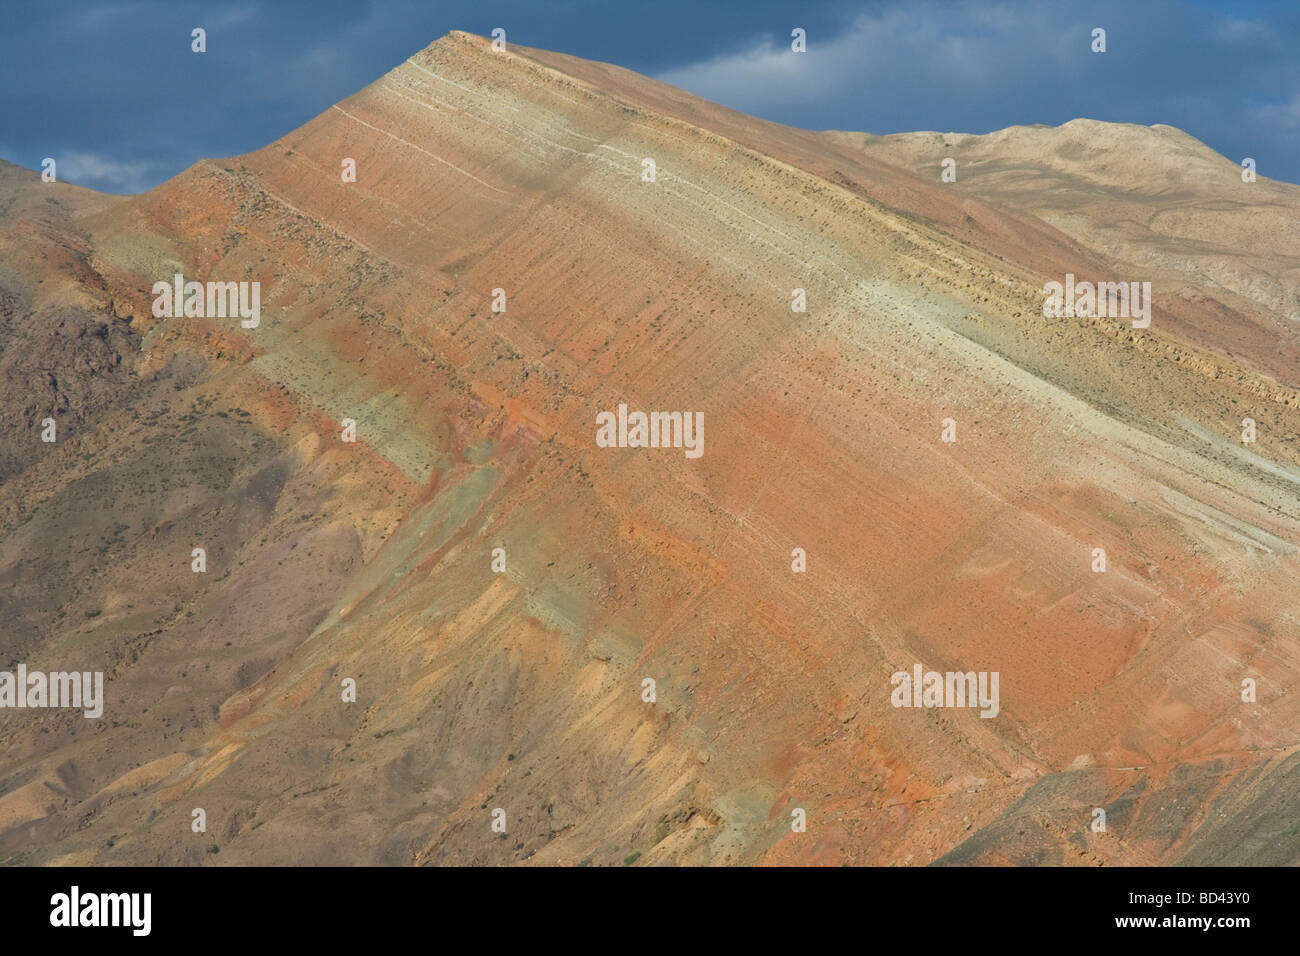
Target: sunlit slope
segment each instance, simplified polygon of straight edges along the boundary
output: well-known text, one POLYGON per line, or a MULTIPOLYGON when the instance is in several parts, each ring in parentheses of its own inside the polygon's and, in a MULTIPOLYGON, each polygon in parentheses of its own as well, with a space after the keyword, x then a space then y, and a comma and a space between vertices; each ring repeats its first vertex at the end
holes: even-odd
MULTIPOLYGON (((118 312, 140 344, 117 396, 7 482, 0 542, 0 597, 32 667, 78 656, 109 671, 107 718, 96 724, 53 711, 4 714, 0 853, 16 861, 506 863, 825 863, 1237 861, 1261 801, 1287 812, 1297 723, 1297 394, 1282 380, 1162 321, 1162 289, 1148 331, 1114 319, 1043 318, 1041 283, 1066 271, 1104 277, 1114 264, 1060 228, 805 134, 750 120, 618 69, 526 50, 495 54, 484 40, 455 32, 281 141, 241 159, 204 161, 148 195, 74 216, 100 309, 118 312), (151 316, 150 287, 177 272, 197 280, 261 282, 262 322, 151 316), (1000 710, 894 708, 890 675, 920 663, 930 670, 999 672, 1000 710), (704 450, 596 447, 596 415, 618 408, 703 412, 704 450), (1259 422, 1256 444, 1237 441, 1244 416, 1259 422), (1111 808, 1107 833, 1091 832, 1094 807, 1111 808), (190 571, 196 545, 208 548, 207 572, 190 571), (1258 701, 1242 703, 1242 679, 1257 681, 1258 701), (340 441, 344 418, 356 421, 357 443, 340 441), (191 832, 193 809, 206 811, 207 833, 191 832)), ((1254 860, 1295 861, 1296 835, 1275 835, 1254 860)), ((14 265, 7 283, 28 290, 42 276, 14 265)))

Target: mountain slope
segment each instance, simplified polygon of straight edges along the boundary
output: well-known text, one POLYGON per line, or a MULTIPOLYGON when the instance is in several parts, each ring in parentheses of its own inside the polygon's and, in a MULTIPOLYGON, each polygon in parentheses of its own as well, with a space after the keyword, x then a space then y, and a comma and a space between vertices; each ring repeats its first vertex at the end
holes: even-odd
POLYGON ((1199 308, 1178 310, 1182 334, 1296 385, 1295 370, 1300 363, 1300 230, 1295 213, 1296 187, 1264 178, 1244 183, 1241 168, 1180 130, 1167 126, 1144 127, 1079 119, 1057 127, 1013 127, 983 136, 929 133, 874 136, 858 133, 827 133, 828 140, 937 181, 942 158, 953 158, 959 171, 953 190, 1049 222, 1113 264, 1198 304, 1199 308))
MULTIPOLYGON (((96 723, 57 710, 5 712, 0 780, 0 858, 21 862, 308 863, 642 863, 1295 862, 1297 835, 1260 830, 1260 811, 1293 816, 1300 521, 1300 399, 1286 370, 1236 358, 1179 317, 1205 300, 1243 324, 1248 304, 1212 288, 1157 289, 1150 330, 1119 320, 1042 317, 1042 282, 1064 275, 1125 278, 1106 250, 1029 209, 974 196, 868 156, 851 143, 753 121, 622 70, 452 33, 284 139, 244 158, 204 161, 147 195, 81 209, 57 194, 55 220, 34 219, 44 183, 5 181, 3 286, 11 303, 35 303, 65 248, 88 313, 121 332, 129 373, 70 422, 56 446, 35 445, 48 398, 33 402, 6 438, 18 449, 0 510, 0 605, 9 656, 32 667, 105 669, 106 717, 96 723), (1000 713, 892 707, 891 675, 921 662, 929 669, 1000 672, 1000 713), (227 318, 154 318, 150 288, 178 272, 197 280, 261 282, 258 328, 227 318), (703 412, 705 453, 596 446, 596 415, 618 408, 703 412), (1237 442, 1243 416, 1259 422, 1255 445, 1237 442), (1094 807, 1108 807, 1109 831, 1090 831, 1094 807), (1258 703, 1241 702, 1245 677, 1258 680, 1258 703), (191 572, 191 548, 202 546, 208 570, 191 572), (207 834, 191 832, 193 809, 206 811, 207 834), (945 418, 956 420, 957 443, 939 440, 945 418)), ((53 321, 47 309, 10 305, 4 345, 53 321)))

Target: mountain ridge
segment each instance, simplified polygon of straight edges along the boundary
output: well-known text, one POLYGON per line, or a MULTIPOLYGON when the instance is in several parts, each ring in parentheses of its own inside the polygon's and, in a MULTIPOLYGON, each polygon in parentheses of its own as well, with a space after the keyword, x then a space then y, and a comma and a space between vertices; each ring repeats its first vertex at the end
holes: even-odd
POLYGON ((1181 317, 1208 304, 1246 328, 1257 305, 1157 293, 1152 327, 1042 316, 1041 281, 1067 269, 1108 278, 1115 264, 1059 228, 809 133, 755 121, 612 67, 451 34, 268 147, 230 160, 204 160, 151 192, 61 221, 25 202, 0 233, 0 283, 17 304, 5 316, 6 356, 53 323, 57 303, 35 290, 62 272, 84 291, 77 322, 128 333, 120 379, 71 418, 57 445, 31 450, 46 398, 6 438, 21 460, 0 510, 0 610, 11 652, 37 667, 78 659, 108 672, 106 725, 31 710, 1 729, 0 860, 35 863, 601 863, 971 863, 1114 863, 1296 859, 1300 841, 1262 837, 1295 809, 1294 596, 1300 529, 1295 392, 1181 317), (704 456, 594 445, 595 415, 625 402, 632 408, 702 410, 707 423, 704 456), (938 670, 1002 672, 1001 714, 892 707, 890 674, 919 662, 938 670), (149 289, 177 271, 196 280, 262 282, 262 323, 152 316, 149 289), (1239 455, 1239 419, 1259 419, 1258 462, 1239 455), (1241 706, 1241 677, 1259 678, 1260 703, 1241 706), (1110 834, 1089 829, 1097 806, 1108 808, 1110 834), (190 571, 195 544, 206 547, 207 572, 190 571), (191 833, 193 808, 206 809, 208 833, 191 833), (356 679, 357 703, 340 699, 342 679, 356 679), (943 419, 955 419, 958 442, 940 441, 943 419), (808 312, 791 311, 793 289, 807 292, 808 312), (343 159, 356 160, 357 183, 339 177, 343 159), (700 130, 657 105, 717 126, 700 130), (1090 569, 1102 545, 1110 570, 1090 569))

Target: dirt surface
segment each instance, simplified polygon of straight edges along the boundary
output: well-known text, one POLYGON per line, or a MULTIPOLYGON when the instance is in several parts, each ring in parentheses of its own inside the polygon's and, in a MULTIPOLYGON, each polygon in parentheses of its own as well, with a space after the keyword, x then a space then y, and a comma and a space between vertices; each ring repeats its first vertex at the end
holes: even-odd
POLYGON ((0 860, 16 863, 625 864, 1295 863, 1300 625, 1300 378, 1294 318, 1300 187, 1240 181, 1240 168, 1175 130, 1070 125, 966 138, 809 133, 751 119, 618 68, 452 33, 284 139, 237 159, 204 161, 142 197, 103 197, 0 168, 0 653, 32 670, 103 670, 104 717, 56 709, 0 711, 0 860), (1152 321, 1042 316, 1042 285, 1065 277, 1153 282, 1152 321), (196 281, 259 281, 262 320, 153 317, 151 287, 179 272, 196 281), (596 447, 596 415, 618 408, 703 412, 705 451, 596 447), (892 673, 925 669, 1000 674, 1000 712, 892 707, 892 673), (957 157, 958 183, 941 183, 937 164, 957 157), (60 423, 57 443, 39 441, 44 417, 60 423), (191 571, 192 548, 206 549, 206 572, 191 571))

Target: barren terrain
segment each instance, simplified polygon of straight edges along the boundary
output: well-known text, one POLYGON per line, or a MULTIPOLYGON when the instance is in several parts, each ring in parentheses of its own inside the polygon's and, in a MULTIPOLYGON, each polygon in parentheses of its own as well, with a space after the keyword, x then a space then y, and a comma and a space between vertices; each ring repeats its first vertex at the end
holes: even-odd
POLYGON ((296 131, 250 156, 205 160, 141 197, 106 197, 0 166, 0 654, 33 670, 103 670, 107 703, 98 721, 67 710, 0 710, 0 859, 11 863, 754 864, 1300 863, 1300 589, 1300 186, 1240 180, 1240 167, 1176 130, 1079 122, 978 136, 809 133, 755 120, 615 67, 452 33, 296 131), (1042 284, 1066 275, 1153 283, 1151 328, 1112 318, 1044 318, 1042 284), (595 446, 595 415, 618 407, 704 412, 705 453, 595 446), (180 271, 187 279, 261 282, 261 326, 227 318, 154 318, 150 288, 180 271), (1001 711, 893 708, 890 676, 919 662, 936 671, 998 671, 1001 711), (942 158, 957 160, 958 182, 940 182, 942 158), (47 415, 59 422, 56 444, 38 438, 47 415), (207 572, 191 571, 192 548, 206 549, 207 572), (192 809, 206 810, 207 833, 191 832, 192 809))

